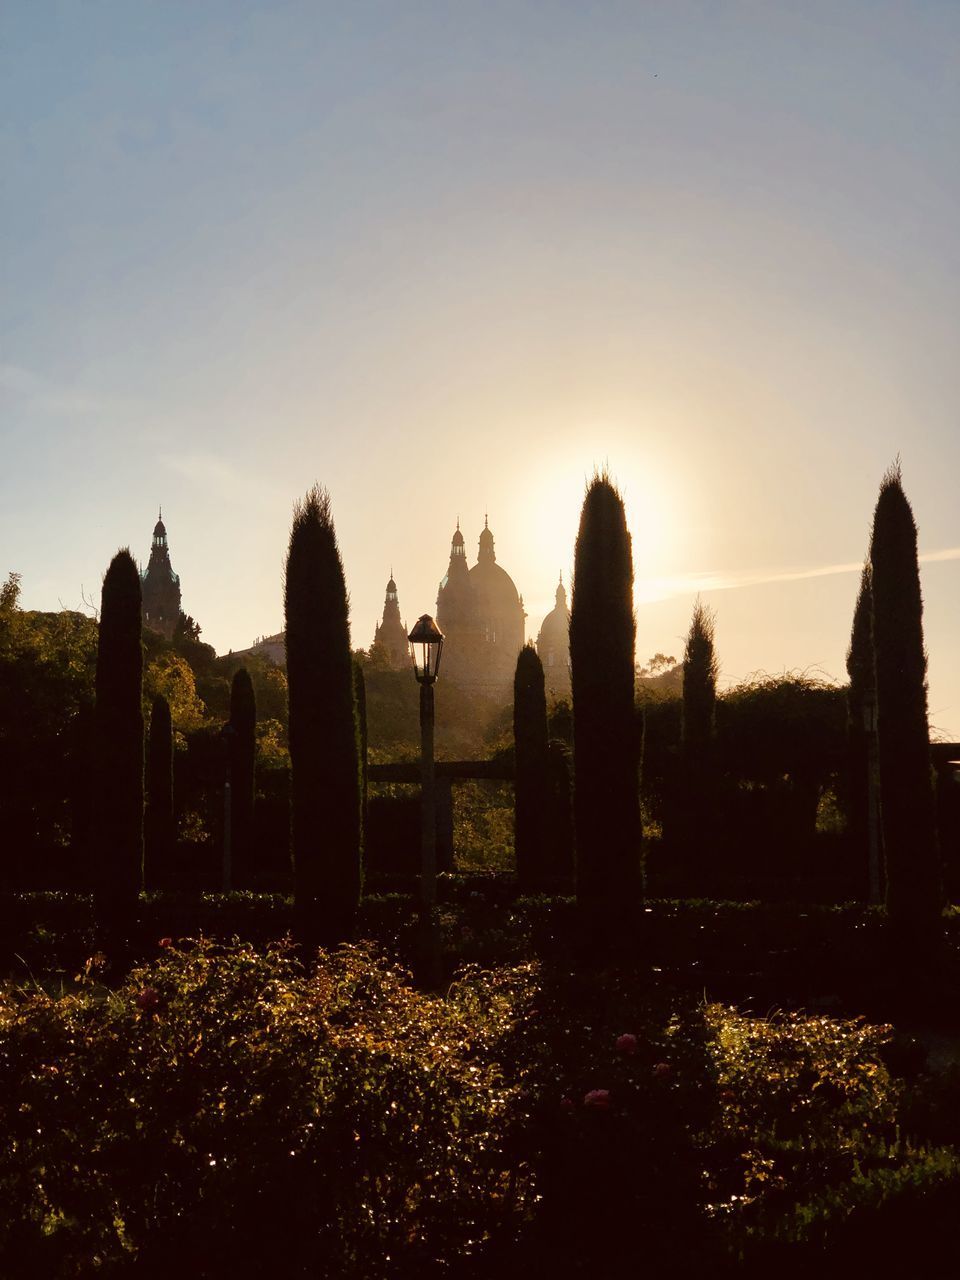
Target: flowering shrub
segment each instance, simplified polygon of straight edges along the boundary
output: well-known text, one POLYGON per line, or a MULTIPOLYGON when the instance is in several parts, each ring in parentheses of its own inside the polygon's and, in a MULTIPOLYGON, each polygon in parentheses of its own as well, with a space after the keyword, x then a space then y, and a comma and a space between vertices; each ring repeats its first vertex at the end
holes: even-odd
POLYGON ((657 989, 642 972, 518 968, 461 972, 443 996, 416 993, 398 967, 362 948, 344 948, 305 973, 288 947, 172 941, 154 942, 154 959, 109 988, 109 957, 94 953, 68 989, 12 988, 0 993, 0 1276, 155 1275, 241 1279, 276 1274, 350 1280, 439 1275, 474 1280, 489 1274, 611 1275, 628 1265, 678 1275, 738 1258, 764 1276, 785 1271, 778 1249, 860 1257, 875 1227, 886 1251, 899 1232, 910 1239, 933 1205, 946 1224, 960 1211, 960 1161, 952 1146, 924 1150, 902 1125, 908 1114, 922 1140, 950 1143, 956 1131, 954 1080, 937 1095, 916 1079, 904 1110, 904 1086, 888 1066, 888 1029, 822 1017, 756 1018, 657 989))
POLYGON ((939 1217, 941 1229, 960 1211, 960 1156, 955 1149, 930 1150, 916 1144, 903 1126, 903 1084, 884 1064, 892 1028, 850 1020, 787 1013, 768 1019, 743 1016, 735 1010, 714 1005, 706 1011, 721 1103, 710 1137, 710 1212, 725 1230, 729 1249, 765 1273, 782 1264, 781 1253, 800 1267, 802 1248, 816 1258, 827 1248, 838 1261, 848 1253, 860 1269, 872 1260, 882 1268, 892 1267, 900 1235, 911 1242, 903 1261, 915 1266, 936 1247, 929 1225, 939 1217))
POLYGON ((474 1253, 522 1210, 528 1190, 522 1177, 505 1178, 501 1154, 512 1096, 495 1063, 497 1044, 510 1028, 528 977, 523 971, 480 980, 465 974, 446 1000, 414 993, 397 970, 356 948, 325 957, 308 977, 281 944, 259 954, 248 946, 199 943, 161 948, 158 958, 111 991, 96 984, 97 965, 67 994, 52 996, 39 989, 8 991, 0 1004, 0 1188, 5 1208, 0 1227, 0 1274, 65 1275, 180 1270, 189 1257, 191 1276, 269 1275, 281 1252, 286 1274, 336 1277, 415 1273, 440 1257, 474 1253))

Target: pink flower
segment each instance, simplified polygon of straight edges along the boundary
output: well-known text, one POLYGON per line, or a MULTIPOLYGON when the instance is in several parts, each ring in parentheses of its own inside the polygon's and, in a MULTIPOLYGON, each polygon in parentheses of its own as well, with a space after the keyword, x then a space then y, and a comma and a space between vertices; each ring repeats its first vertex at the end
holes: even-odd
POLYGON ((595 1089, 586 1093, 583 1100, 583 1106, 602 1110, 609 1109, 611 1102, 611 1098, 609 1090, 603 1089, 595 1089))
POLYGON ((137 1006, 142 1012, 149 1013, 155 1011, 161 1005, 161 999, 157 990, 152 987, 145 987, 136 995, 135 1002, 137 1006))
POLYGON ((572 1099, 568 1096, 564 1096, 560 1101, 560 1107, 563 1112, 573 1112, 575 1105, 572 1099))
POLYGON ((653 1068, 653 1074, 655 1078, 662 1079, 668 1079, 672 1074, 672 1068, 669 1062, 658 1062, 653 1068))
POLYGON ((634 1055, 637 1050, 638 1043, 636 1035, 630 1033, 626 1033, 619 1036, 615 1042, 617 1050, 624 1055, 634 1055))
POLYGON ((163 937, 158 941, 158 946, 162 949, 170 948, 172 945, 172 938, 168 937, 163 937))

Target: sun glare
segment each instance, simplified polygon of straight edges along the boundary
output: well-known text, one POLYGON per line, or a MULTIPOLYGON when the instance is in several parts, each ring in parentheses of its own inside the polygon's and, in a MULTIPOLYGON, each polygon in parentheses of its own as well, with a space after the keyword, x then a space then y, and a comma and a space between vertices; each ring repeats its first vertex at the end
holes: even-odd
MULTIPOLYGON (((676 560, 681 548, 685 503, 661 464, 641 455, 625 460, 612 458, 606 464, 624 499, 633 546, 636 602, 661 598, 660 582, 677 568, 676 560)), ((584 492, 594 470, 580 455, 555 461, 543 470, 533 490, 527 494, 531 558, 541 564, 558 563, 566 578, 573 570, 575 544, 584 492)))

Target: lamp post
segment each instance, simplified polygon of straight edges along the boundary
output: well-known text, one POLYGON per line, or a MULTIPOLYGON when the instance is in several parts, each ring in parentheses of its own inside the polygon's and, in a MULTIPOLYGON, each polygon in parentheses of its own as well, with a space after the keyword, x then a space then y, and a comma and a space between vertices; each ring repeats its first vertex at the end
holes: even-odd
POLYGON ((420 687, 421 771, 421 906, 424 916, 428 920, 436 901, 436 821, 434 755, 434 685, 438 676, 444 637, 432 616, 425 614, 420 617, 408 637, 412 650, 414 672, 420 687))
POLYGON ((224 831, 222 869, 222 892, 229 893, 232 887, 232 770, 234 750, 237 737, 237 729, 228 721, 220 730, 220 738, 224 746, 225 764, 224 803, 224 831))

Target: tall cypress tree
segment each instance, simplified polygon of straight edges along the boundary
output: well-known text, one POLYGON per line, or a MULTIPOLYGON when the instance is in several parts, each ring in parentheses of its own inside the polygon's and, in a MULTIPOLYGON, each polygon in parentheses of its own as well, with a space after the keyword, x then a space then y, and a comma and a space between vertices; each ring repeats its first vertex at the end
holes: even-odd
POLYGON ((103 581, 95 682, 95 788, 93 862, 93 879, 99 919, 109 927, 122 930, 133 914, 143 882, 144 730, 142 707, 143 658, 141 632, 141 593, 139 573, 129 550, 123 548, 112 560, 103 581))
POLYGON ((351 935, 361 887, 361 787, 356 704, 348 622, 348 597, 327 492, 315 486, 295 508, 285 571, 285 605, 295 900, 300 938, 306 946, 335 943, 351 935))
POLYGON ((942 890, 931 774, 927 709, 926 664, 922 628, 922 604, 917 551, 917 532, 911 507, 903 491, 899 463, 883 478, 875 511, 870 554, 878 725, 881 820, 885 861, 887 911, 893 930, 909 941, 916 954, 926 951, 941 929, 942 890))
POLYGON ((250 889, 253 881, 256 732, 257 717, 255 695, 249 672, 241 666, 234 674, 231 685, 230 712, 230 724, 235 732, 231 740, 231 808, 232 878, 234 886, 240 889, 250 889))
POLYGON ((358 659, 353 658, 353 677, 356 714, 360 777, 360 855, 361 883, 362 887, 363 867, 367 825, 368 799, 368 731, 366 689, 363 667, 358 659))
POLYGON ((632 592, 633 575, 631 542, 621 496, 606 474, 595 476, 586 492, 577 539, 570 630, 571 677, 574 725, 574 807, 577 859, 577 894, 587 932, 587 945, 599 947, 617 941, 640 891, 640 821, 634 693, 635 631, 632 592))
POLYGON ((849 682, 847 694, 847 741, 848 753, 847 804, 849 836, 859 872, 859 878, 871 897, 876 896, 879 888, 878 867, 871 873, 870 862, 871 824, 875 830, 874 839, 879 841, 878 815, 870 811, 876 800, 870 774, 874 767, 874 730, 866 721, 874 718, 876 710, 876 677, 872 634, 873 622, 872 584, 870 564, 866 563, 863 568, 854 614, 846 663, 849 682), (871 877, 878 882, 871 887, 871 877))
POLYGON ((165 870, 169 870, 174 848, 175 836, 173 798, 173 735, 170 705, 162 695, 158 695, 152 702, 147 753, 147 797, 145 817, 145 883, 148 888, 162 887, 165 870))
POLYGON ((681 727, 681 789, 677 801, 677 824, 683 858, 695 882, 688 886, 691 892, 706 892, 710 869, 708 849, 715 845, 715 808, 716 790, 715 769, 716 687, 718 668, 715 646, 715 624, 713 614, 698 599, 695 605, 684 651, 681 727))
POLYGON ((544 673, 541 661, 533 645, 528 643, 519 653, 515 672, 513 716, 515 751, 515 843, 518 878, 522 893, 543 892, 555 875, 551 866, 549 766, 547 720, 544 673))
POLYGON ((368 785, 368 728, 365 678, 363 668, 359 660, 355 658, 353 664, 354 689, 358 730, 358 743, 360 758, 361 796, 361 846, 363 841, 366 821, 368 785))
POLYGON ((710 750, 715 736, 716 688, 718 665, 715 650, 715 622, 712 612, 698 600, 695 605, 685 647, 683 663, 682 720, 681 734, 684 751, 691 753, 703 753, 710 750))

